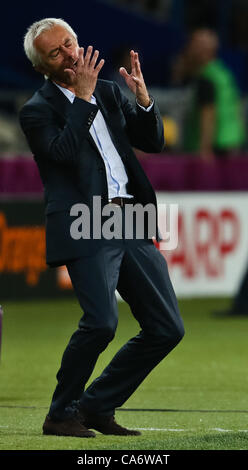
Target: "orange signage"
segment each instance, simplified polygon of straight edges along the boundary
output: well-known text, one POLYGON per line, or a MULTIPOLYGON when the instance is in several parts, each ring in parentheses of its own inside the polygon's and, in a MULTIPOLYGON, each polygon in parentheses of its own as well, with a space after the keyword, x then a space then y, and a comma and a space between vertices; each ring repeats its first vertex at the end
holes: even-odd
POLYGON ((41 273, 47 269, 45 258, 45 228, 42 226, 14 226, 8 227, 6 218, 4 213, 0 211, 0 273, 25 273, 27 284, 31 286, 37 285, 41 273))

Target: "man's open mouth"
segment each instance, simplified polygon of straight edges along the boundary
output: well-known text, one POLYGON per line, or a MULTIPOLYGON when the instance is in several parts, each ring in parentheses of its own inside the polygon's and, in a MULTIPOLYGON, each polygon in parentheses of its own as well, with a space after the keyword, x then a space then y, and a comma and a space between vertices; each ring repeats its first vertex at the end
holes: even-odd
POLYGON ((74 72, 77 68, 78 58, 72 65, 72 70, 74 70, 74 72))

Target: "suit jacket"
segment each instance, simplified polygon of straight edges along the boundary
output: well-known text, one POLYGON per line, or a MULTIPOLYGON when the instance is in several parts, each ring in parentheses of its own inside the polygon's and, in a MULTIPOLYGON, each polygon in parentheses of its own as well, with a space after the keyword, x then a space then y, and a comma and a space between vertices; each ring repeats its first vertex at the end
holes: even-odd
POLYGON ((139 107, 131 104, 123 94, 116 83, 99 79, 94 94, 97 104, 92 104, 76 97, 73 103, 68 100, 58 87, 47 79, 42 88, 35 93, 23 107, 20 112, 20 123, 36 161, 44 187, 46 223, 46 252, 47 264, 56 266, 64 264, 67 260, 91 253, 99 247, 101 241, 84 239, 74 240, 70 234, 70 227, 73 219, 70 215, 70 209, 73 204, 84 203, 92 210, 93 196, 100 196, 106 204, 108 200, 107 180, 104 162, 93 139, 90 134, 89 130, 99 108, 102 112, 112 140, 124 164, 128 177, 129 182, 127 188, 128 193, 134 195, 135 201, 143 204, 152 203, 157 207, 155 192, 134 153, 133 146, 146 152, 160 152, 164 145, 164 137, 163 126, 159 111, 155 102, 151 111, 146 112, 139 107))

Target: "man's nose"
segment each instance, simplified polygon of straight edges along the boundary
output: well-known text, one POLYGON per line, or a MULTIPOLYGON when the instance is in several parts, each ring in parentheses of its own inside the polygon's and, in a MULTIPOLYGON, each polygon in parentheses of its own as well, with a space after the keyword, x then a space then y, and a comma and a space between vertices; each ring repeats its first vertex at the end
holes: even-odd
POLYGON ((60 48, 61 52, 64 56, 65 57, 69 57, 73 58, 74 54, 74 51, 71 49, 66 48, 65 46, 61 45, 60 48))

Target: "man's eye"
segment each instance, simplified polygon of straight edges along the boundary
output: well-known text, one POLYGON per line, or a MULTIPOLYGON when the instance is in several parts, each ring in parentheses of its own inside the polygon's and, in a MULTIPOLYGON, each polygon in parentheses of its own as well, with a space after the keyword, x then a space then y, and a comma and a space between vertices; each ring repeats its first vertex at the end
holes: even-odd
POLYGON ((52 54, 51 53, 51 58, 54 58, 58 56, 59 55, 59 51, 56 52, 52 54))

